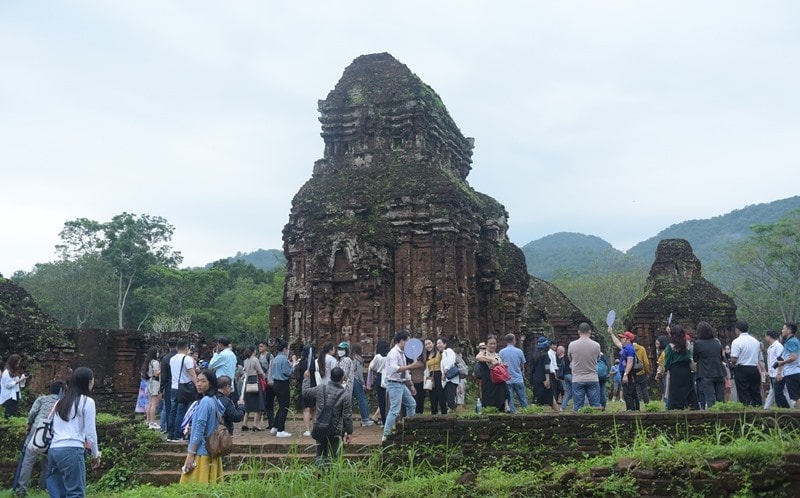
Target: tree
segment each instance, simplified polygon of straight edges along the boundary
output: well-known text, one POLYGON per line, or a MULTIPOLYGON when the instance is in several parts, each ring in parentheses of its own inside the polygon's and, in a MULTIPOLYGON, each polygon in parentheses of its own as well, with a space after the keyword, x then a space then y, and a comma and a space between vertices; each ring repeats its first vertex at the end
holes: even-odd
POLYGON ((30 273, 17 272, 12 279, 29 292, 44 311, 56 319, 62 327, 87 328, 109 328, 115 326, 116 318, 113 312, 116 292, 116 278, 113 268, 97 254, 88 253, 76 259, 37 264, 30 273))
MULTIPOLYGON (((145 273, 153 264, 174 268, 182 261, 182 256, 169 245, 174 229, 164 218, 143 214, 139 216, 124 212, 114 216, 110 222, 100 223, 84 218, 66 222, 60 234, 63 243, 56 246, 64 261, 71 261, 84 255, 97 254, 111 266, 115 272, 117 287, 117 324, 119 328, 125 328, 126 317, 131 322, 134 318, 126 315, 131 294, 145 279, 145 273)), ((139 328, 147 318, 147 314, 135 318, 139 328)))
POLYGON ((588 271, 579 274, 559 269, 555 271, 552 281, 580 310, 596 324, 605 324, 605 317, 610 309, 621 311, 629 308, 641 298, 647 276, 647 270, 644 264, 638 259, 625 256, 624 258, 600 257, 594 258, 588 271))
POLYGON ((800 210, 795 210, 775 223, 751 226, 754 234, 744 242, 735 245, 728 251, 731 263, 728 267, 733 277, 729 292, 734 298, 746 318, 764 328, 773 328, 786 321, 796 322, 798 318, 800 295, 800 210))

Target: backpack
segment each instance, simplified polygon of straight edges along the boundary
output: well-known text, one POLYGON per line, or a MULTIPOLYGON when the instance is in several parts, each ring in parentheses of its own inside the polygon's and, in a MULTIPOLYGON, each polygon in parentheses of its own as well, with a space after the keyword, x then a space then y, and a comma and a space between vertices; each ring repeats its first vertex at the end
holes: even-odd
POLYGON ((597 367, 598 379, 607 379, 609 372, 609 368, 605 357, 602 353, 598 360, 597 367))
MULTIPOLYGON (((206 446, 210 457, 218 457, 225 456, 231 453, 233 444, 231 435, 225 426, 222 417, 217 410, 218 420, 218 426, 206 439, 206 446)), ((222 407, 221 403, 217 399, 217 404, 222 407)))
POLYGON ((633 359, 634 357, 633 372, 638 373, 644 370, 644 364, 639 360, 638 355, 634 354, 633 359))
POLYGON ((326 402, 322 409, 318 415, 311 432, 311 435, 313 439, 319 442, 327 441, 331 437, 336 436, 334 426, 334 408, 338 403, 344 393, 344 388, 335 399, 332 404, 327 403, 326 388, 327 384, 322 386, 323 392, 323 398, 326 402))

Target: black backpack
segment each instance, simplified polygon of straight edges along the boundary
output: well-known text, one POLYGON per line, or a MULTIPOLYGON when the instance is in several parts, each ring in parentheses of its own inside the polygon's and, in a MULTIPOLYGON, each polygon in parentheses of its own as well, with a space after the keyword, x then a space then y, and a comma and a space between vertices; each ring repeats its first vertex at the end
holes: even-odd
POLYGON ((332 403, 333 406, 327 403, 326 388, 326 385, 322 387, 323 391, 323 398, 326 402, 322 409, 318 415, 311 432, 313 439, 319 442, 323 442, 336 435, 334 431, 334 409, 344 393, 344 388, 339 394, 332 403))

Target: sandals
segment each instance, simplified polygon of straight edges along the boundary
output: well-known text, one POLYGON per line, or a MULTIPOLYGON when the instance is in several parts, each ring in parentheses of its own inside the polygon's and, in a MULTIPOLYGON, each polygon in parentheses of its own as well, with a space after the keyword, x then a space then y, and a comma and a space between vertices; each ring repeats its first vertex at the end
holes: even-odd
POLYGON ((243 425, 241 429, 244 432, 252 430, 247 425, 243 425))
POLYGON ((250 430, 258 432, 265 430, 261 428, 255 426, 250 429, 250 430))

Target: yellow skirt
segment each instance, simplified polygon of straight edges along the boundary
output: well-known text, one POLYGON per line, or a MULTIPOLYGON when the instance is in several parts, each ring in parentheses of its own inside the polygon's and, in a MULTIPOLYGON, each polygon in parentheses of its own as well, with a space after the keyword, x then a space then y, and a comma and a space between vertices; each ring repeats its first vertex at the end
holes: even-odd
POLYGON ((196 468, 191 472, 185 474, 181 474, 180 483, 203 483, 208 484, 221 483, 223 479, 223 470, 221 457, 200 456, 198 455, 195 460, 196 464, 196 468))

